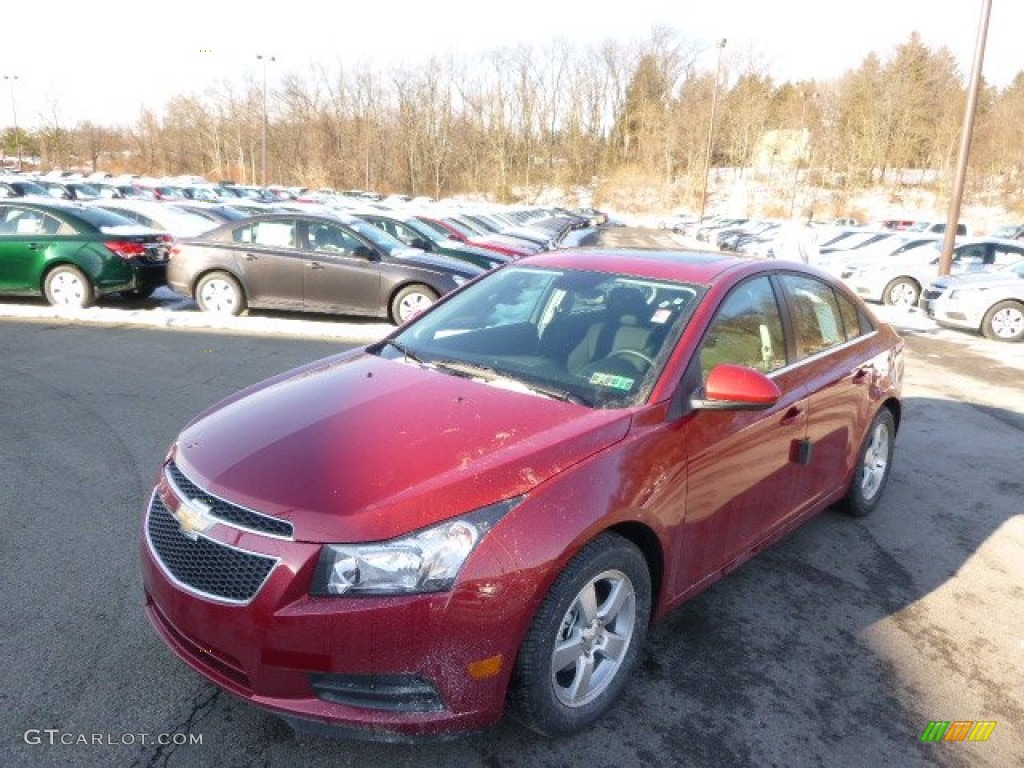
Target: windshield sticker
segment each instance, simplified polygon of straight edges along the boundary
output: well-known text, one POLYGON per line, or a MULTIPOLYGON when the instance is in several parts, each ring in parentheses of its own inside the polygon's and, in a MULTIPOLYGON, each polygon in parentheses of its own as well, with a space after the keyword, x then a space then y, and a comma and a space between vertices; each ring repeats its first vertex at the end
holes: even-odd
POLYGON ((590 377, 589 382, 592 384, 622 390, 628 390, 632 388, 635 379, 616 375, 595 372, 590 377))
POLYGON ((663 324, 670 319, 671 313, 669 309, 665 308, 659 308, 654 314, 651 319, 652 323, 663 324))

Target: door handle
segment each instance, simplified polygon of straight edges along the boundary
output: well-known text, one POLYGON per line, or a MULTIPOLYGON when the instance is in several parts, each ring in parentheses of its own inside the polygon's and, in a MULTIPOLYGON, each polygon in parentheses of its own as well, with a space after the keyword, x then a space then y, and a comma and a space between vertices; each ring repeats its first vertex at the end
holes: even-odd
POLYGON ((315 262, 310 262, 310 268, 314 270, 323 270, 324 266, 319 263, 314 261, 315 262))
POLYGON ((28 249, 33 251, 38 250, 42 247, 42 245, 38 243, 31 243, 27 245, 28 249))
POLYGON ((247 261, 254 261, 258 260, 259 256, 255 254, 251 253, 246 253, 244 259, 247 261))
POLYGON ((869 367, 861 367, 856 369, 853 373, 853 382, 858 383, 862 382, 869 377, 871 370, 869 367))

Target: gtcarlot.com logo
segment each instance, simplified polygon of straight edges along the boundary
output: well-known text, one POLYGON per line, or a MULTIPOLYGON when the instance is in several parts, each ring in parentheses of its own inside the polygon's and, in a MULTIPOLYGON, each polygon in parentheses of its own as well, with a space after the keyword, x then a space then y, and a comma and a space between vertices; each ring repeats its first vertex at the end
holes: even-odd
POLYGON ((203 734, 134 732, 116 733, 91 733, 64 731, 60 729, 27 729, 23 735, 24 742, 29 745, 106 746, 158 745, 165 746, 201 745, 203 741, 203 734))

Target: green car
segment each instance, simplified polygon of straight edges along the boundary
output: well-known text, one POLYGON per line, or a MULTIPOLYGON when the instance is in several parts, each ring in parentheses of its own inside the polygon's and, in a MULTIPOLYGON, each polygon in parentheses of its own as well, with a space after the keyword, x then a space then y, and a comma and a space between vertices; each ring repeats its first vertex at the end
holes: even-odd
POLYGON ((117 293, 132 298, 146 297, 165 282, 166 266, 174 244, 170 235, 141 227, 136 223, 104 210, 73 203, 18 200, 0 200, 0 295, 44 296, 51 305, 85 308, 102 296, 117 293))
POLYGON ((460 260, 488 270, 512 260, 508 256, 466 243, 462 243, 445 237, 414 217, 355 211, 353 215, 374 225, 411 247, 419 248, 427 252, 446 256, 460 260))

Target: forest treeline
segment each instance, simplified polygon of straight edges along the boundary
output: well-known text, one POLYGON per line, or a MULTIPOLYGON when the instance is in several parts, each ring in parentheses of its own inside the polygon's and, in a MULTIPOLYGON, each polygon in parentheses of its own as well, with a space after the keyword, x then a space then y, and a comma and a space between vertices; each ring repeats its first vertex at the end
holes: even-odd
MULTIPOLYGON (((955 166, 968 79, 947 48, 929 48, 916 33, 888 54, 869 52, 857 67, 836 79, 777 83, 756 56, 727 50, 716 68, 712 54, 667 29, 656 29, 642 41, 576 45, 563 41, 494 50, 472 58, 432 58, 415 67, 375 68, 314 66, 301 72, 280 73, 266 92, 267 179, 273 183, 313 187, 356 188, 438 197, 467 192, 484 193, 497 200, 513 200, 523 188, 589 186, 597 190, 619 178, 641 178, 664 189, 672 204, 690 205, 705 170, 712 106, 719 77, 710 166, 756 170, 770 132, 807 137, 799 151, 770 158, 773 165, 810 169, 834 189, 851 192, 897 177, 896 170, 928 169, 935 184, 947 184, 955 166)), ((39 156, 42 166, 165 175, 193 174, 254 184, 261 176, 265 83, 254 78, 244 83, 223 82, 201 93, 180 94, 160 111, 141 111, 133 125, 63 124, 56 117, 21 138, 23 154, 39 156)), ((996 196, 1011 209, 1020 204, 1024 134, 1024 70, 1006 87, 983 86, 974 134, 966 196, 996 196)), ((6 156, 13 156, 17 142, 12 127, 2 136, 6 156)))

